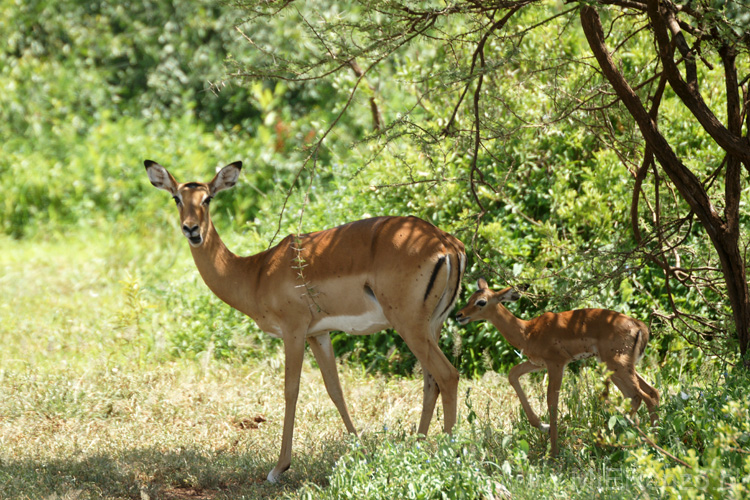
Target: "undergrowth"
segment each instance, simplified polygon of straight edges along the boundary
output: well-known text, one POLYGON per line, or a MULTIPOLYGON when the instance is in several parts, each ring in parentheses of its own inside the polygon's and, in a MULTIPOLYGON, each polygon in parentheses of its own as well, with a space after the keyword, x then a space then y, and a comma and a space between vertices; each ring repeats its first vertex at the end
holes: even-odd
MULTIPOLYGON (((745 373, 723 373, 712 387, 694 386, 674 394, 667 393, 660 411, 662 418, 655 428, 643 428, 598 398, 584 377, 567 378, 569 404, 561 424, 562 449, 559 457, 551 460, 546 453, 548 443, 545 436, 531 428, 519 411, 514 418, 509 431, 500 430, 491 417, 463 422, 452 435, 439 435, 427 440, 411 436, 370 436, 350 440, 348 452, 336 462, 327 485, 307 484, 290 498, 314 499, 469 498, 498 499, 589 498, 747 498, 750 479, 750 435, 747 393, 749 379, 745 373), (602 414, 595 425, 585 425, 591 409, 602 414)), ((465 408, 470 420, 473 410, 468 399, 465 408)))
MULTIPOLYGON (((342 380, 360 438, 348 437, 312 361, 306 363, 298 406, 293 463, 279 487, 262 481, 277 457, 283 418, 283 356, 279 344, 257 330, 253 323, 213 298, 198 279, 188 255, 173 254, 170 245, 162 253, 145 253, 121 235, 116 243, 96 240, 84 232, 38 241, 3 240, 1 303, 4 319, 0 326, 5 345, 0 355, 0 484, 0 498, 139 498, 352 498, 748 498, 750 475, 750 376, 721 360, 676 348, 659 357, 649 354, 640 369, 662 394, 659 423, 653 429, 626 419, 630 404, 615 389, 603 397, 605 369, 591 361, 567 370, 561 397, 559 457, 548 457, 548 437, 530 426, 504 376, 488 372, 483 378, 462 378, 458 425, 450 437, 434 431, 424 440, 413 435, 420 407, 422 383, 419 377, 378 375, 356 364, 342 364, 342 380)), ((523 379, 533 405, 544 415, 545 376, 539 373, 523 379)), ((442 415, 439 408, 432 429, 439 429, 442 415)), ((645 408, 638 415, 646 422, 645 408)))

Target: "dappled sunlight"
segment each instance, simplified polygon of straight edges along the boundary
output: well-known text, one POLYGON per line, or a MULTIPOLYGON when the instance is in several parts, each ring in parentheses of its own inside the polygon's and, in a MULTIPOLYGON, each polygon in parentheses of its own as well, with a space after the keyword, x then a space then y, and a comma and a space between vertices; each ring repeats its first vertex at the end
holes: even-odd
POLYGON ((747 277, 750 201, 747 102, 750 18, 746 0, 707 2, 507 0, 302 2, 246 0, 231 2, 19 0, 0 3, 4 44, 0 52, 0 452, 0 498, 58 500, 153 500, 477 498, 486 500, 698 498, 746 498, 750 465, 750 306, 747 277), (482 301, 471 293, 480 278, 503 285, 519 302, 508 308, 528 329, 511 330, 472 320, 482 301), (638 376, 623 388, 621 374, 642 356, 638 376), (516 342, 531 329, 539 333, 537 342, 516 342), (543 363, 549 370, 518 377, 543 363), (587 313, 551 314, 587 307, 587 313))
MULTIPOLYGON (((67 371, 54 375, 35 370, 20 374, 5 373, 0 379, 0 391, 10 395, 0 407, 6 418, 0 421, 1 458, 6 467, 21 475, 41 466, 77 477, 83 488, 97 485, 115 496, 117 491, 130 491, 138 485, 156 494, 190 486, 202 491, 212 488, 203 476, 212 474, 217 492, 250 491, 261 485, 268 468, 276 459, 278 438, 283 422, 283 374, 278 353, 260 361, 242 365, 212 360, 205 364, 178 361, 149 366, 147 372, 124 366, 100 372, 91 368, 82 374, 67 371), (115 476, 108 472, 115 467, 122 471, 115 476)), ((345 366, 341 369, 342 383, 362 440, 368 441, 413 435, 419 414, 422 380, 367 375, 354 368, 345 366)), ((341 419, 325 391, 320 374, 309 359, 303 367, 296 428, 294 462, 288 474, 291 483, 316 477, 323 481, 333 460, 347 451, 348 436, 341 419)), ((471 387, 472 401, 479 420, 487 419, 494 426, 511 419, 504 410, 512 389, 487 376, 485 381, 462 382, 462 390, 471 387)), ((459 412, 463 420, 467 411, 463 404, 459 412)), ((431 434, 440 433, 436 423, 431 434)))

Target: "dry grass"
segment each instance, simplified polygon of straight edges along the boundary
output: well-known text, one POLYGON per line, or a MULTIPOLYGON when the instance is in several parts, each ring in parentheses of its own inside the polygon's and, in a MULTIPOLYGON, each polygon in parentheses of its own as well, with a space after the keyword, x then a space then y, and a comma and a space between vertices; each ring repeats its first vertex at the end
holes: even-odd
MULTIPOLYGON (((5 493, 19 494, 26 488, 31 498, 78 491, 93 492, 107 498, 129 497, 140 491, 166 498, 266 498, 287 494, 307 480, 323 484, 336 458, 344 451, 347 438, 339 416, 326 394, 319 373, 306 362, 298 406, 293 467, 285 474, 282 487, 267 485, 263 480, 275 461, 279 448, 283 414, 282 370, 278 355, 251 366, 210 362, 207 369, 190 362, 165 363, 139 371, 107 370, 82 373, 3 372, 0 389, 7 397, 0 408, 0 458, 4 468, 20 480, 5 493)), ((349 405, 361 435, 374 440, 380 434, 411 434, 418 420, 421 397, 421 380, 392 380, 364 375, 346 366, 341 369, 349 405)), ((505 386, 464 381, 462 391, 470 387, 479 418, 499 423, 511 421, 507 413, 515 402, 505 386)), ((439 429, 439 418, 432 430, 439 429)))
MULTIPOLYGON (((284 475, 282 485, 269 485, 263 480, 278 456, 283 418, 283 365, 280 351, 256 360, 224 362, 203 355, 194 360, 169 357, 157 349, 145 357, 141 351, 140 338, 115 327, 125 302, 120 282, 127 272, 140 272, 138 253, 121 252, 80 239, 71 246, 70 241, 32 242, 3 241, 5 251, 0 258, 0 299, 3 317, 0 333, 6 346, 0 354, 0 493, 0 498, 289 498, 305 481, 323 485, 337 458, 346 451, 348 439, 341 419, 326 393, 319 373, 309 359, 304 365, 297 414, 292 468, 284 475)), ((363 439, 377 441, 381 435, 402 436, 413 433, 421 410, 422 382, 418 379, 387 378, 366 374, 356 368, 342 366, 340 371, 352 417, 363 439)), ((480 381, 461 381, 462 396, 470 388, 472 406, 479 419, 497 427, 508 426, 517 410, 516 399, 503 379, 493 374, 480 381)), ((431 431, 438 432, 442 424, 442 412, 438 409, 431 431)), ((173 266, 189 268, 190 263, 179 260, 173 266)), ((467 407, 461 406, 460 417, 466 418, 467 407)), ((162 328, 157 317, 151 328, 162 328)))

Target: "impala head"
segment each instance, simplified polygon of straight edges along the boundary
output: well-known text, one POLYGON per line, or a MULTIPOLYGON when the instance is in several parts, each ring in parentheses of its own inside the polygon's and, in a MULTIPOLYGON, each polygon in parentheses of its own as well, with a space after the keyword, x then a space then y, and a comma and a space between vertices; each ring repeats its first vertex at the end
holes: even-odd
POLYGON ((204 242, 210 226, 209 205, 213 197, 220 191, 233 187, 238 179, 242 163, 237 161, 221 169, 209 183, 194 182, 178 183, 172 175, 162 166, 150 160, 146 160, 144 164, 151 182, 155 187, 168 191, 174 199, 179 211, 182 231, 192 247, 200 247, 204 242))
POLYGON ((460 325, 464 325, 470 322, 487 319, 492 315, 495 310, 498 303, 517 301, 521 296, 520 292, 526 291, 530 285, 522 285, 518 287, 509 287, 496 292, 490 289, 486 281, 481 277, 477 283, 478 289, 469 299, 468 304, 456 314, 456 319, 460 325))

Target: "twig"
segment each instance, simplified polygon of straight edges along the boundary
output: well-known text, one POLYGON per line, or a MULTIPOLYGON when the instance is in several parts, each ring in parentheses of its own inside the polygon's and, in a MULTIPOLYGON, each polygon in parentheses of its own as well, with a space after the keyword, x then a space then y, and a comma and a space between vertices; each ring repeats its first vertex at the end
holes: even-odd
POLYGON ((639 425, 634 422, 629 416, 625 416, 626 420, 638 431, 644 441, 658 451, 664 455, 670 458, 680 464, 690 469, 694 469, 691 465, 678 458, 663 448, 658 445, 641 429, 639 425))

